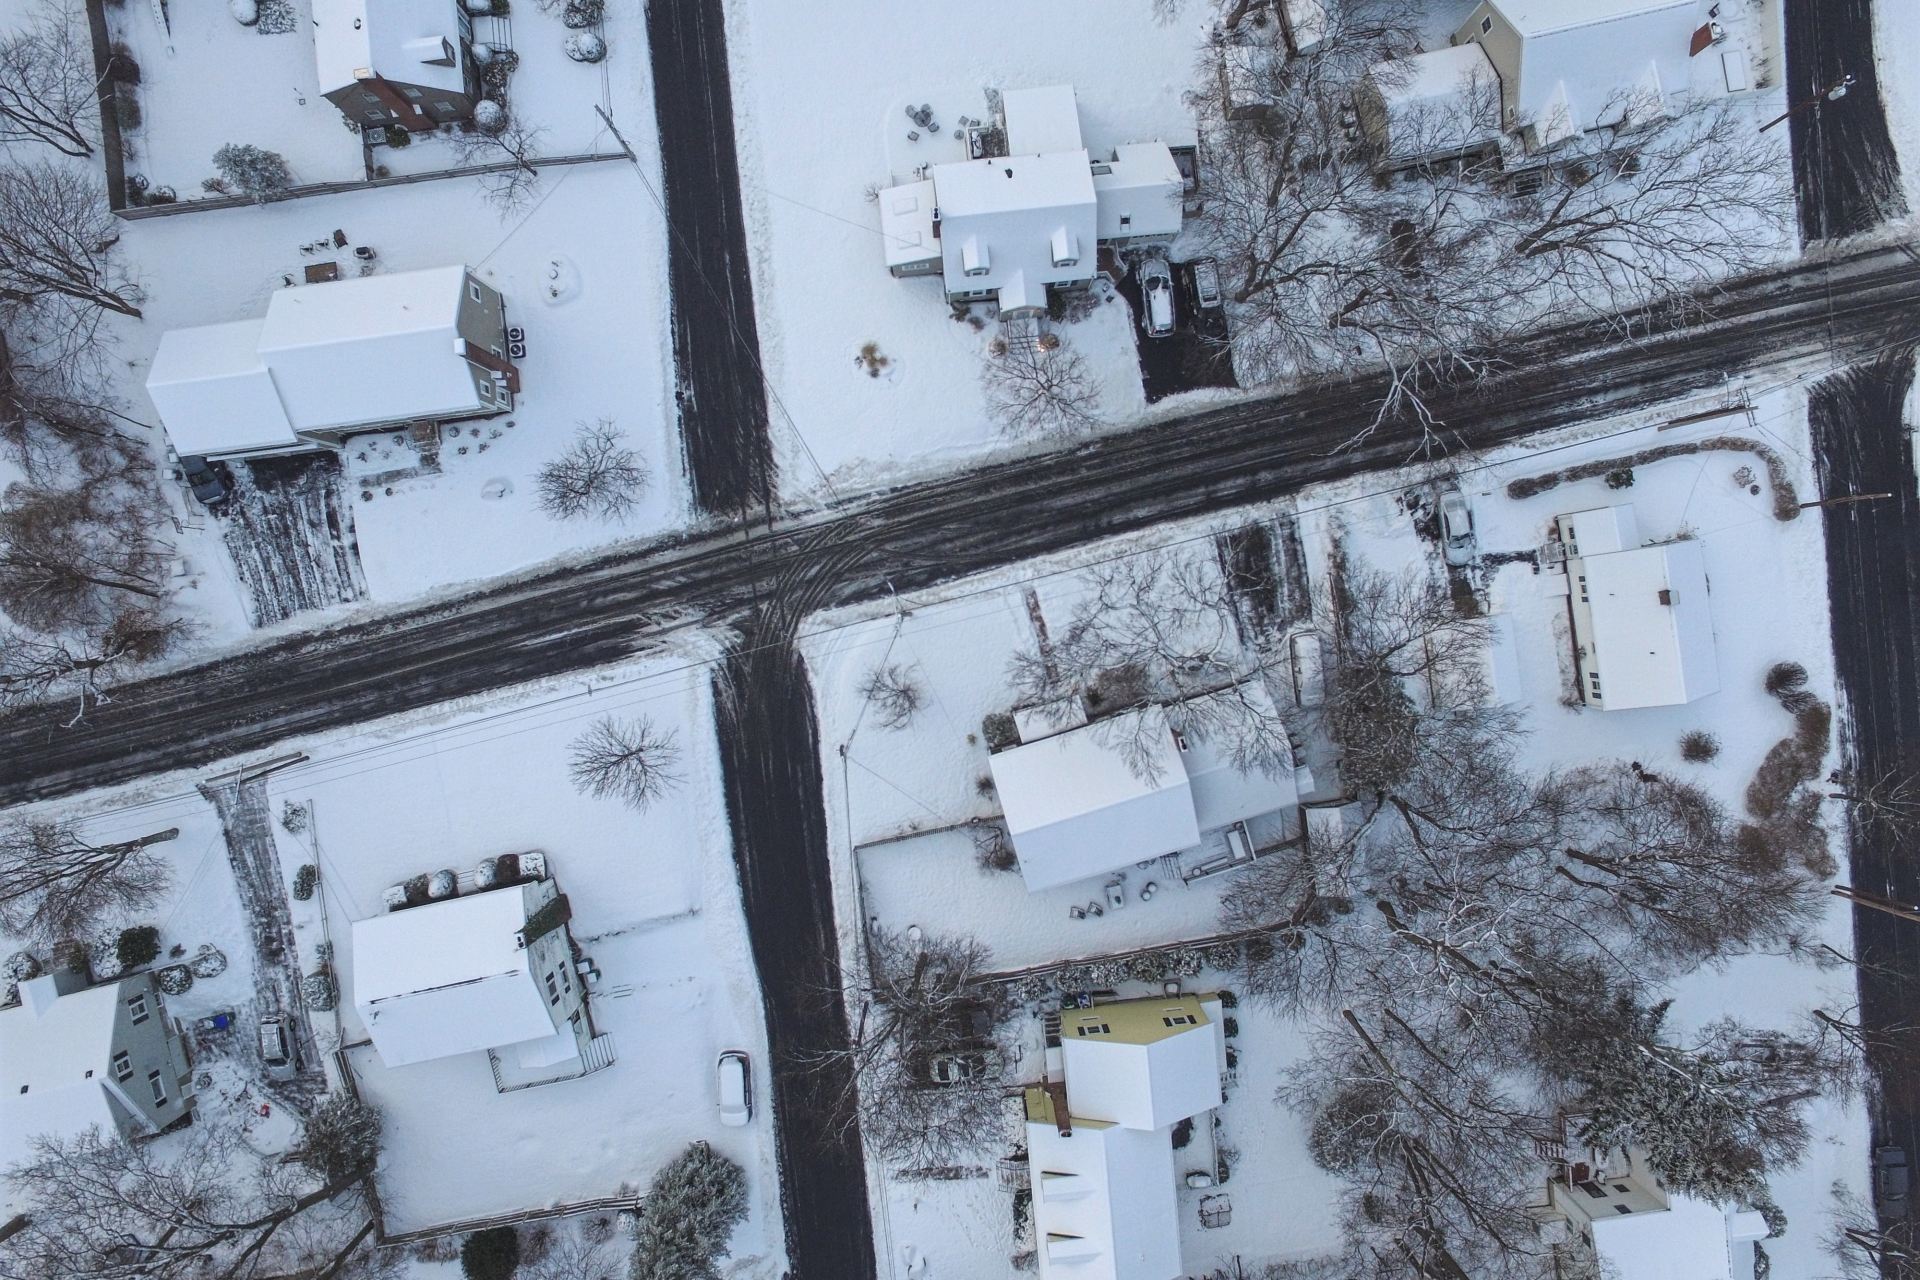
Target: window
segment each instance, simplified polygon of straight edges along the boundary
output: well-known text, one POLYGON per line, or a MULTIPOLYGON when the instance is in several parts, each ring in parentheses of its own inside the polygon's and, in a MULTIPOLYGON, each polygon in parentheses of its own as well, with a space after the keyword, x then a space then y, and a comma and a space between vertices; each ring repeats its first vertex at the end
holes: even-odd
POLYGON ((402 91, 405 97, 411 101, 417 101, 421 100, 423 96, 420 90, 410 87, 403 87, 402 91))
POLYGON ((1196 1017, 1190 1014, 1183 1013, 1162 1017, 1163 1024, 1168 1028, 1182 1026, 1197 1025, 1198 1021, 1196 1017))
POLYGON ((139 993, 128 1000, 127 1005, 132 1023, 136 1025, 143 1023, 150 1016, 145 993, 139 993))
POLYGON ((128 1051, 119 1051, 114 1054, 111 1061, 112 1069, 116 1079, 122 1082, 129 1080, 133 1074, 133 1069, 128 1051))
POLYGON ((571 1026, 576 1032, 580 1029, 582 1020, 582 1012, 576 1009, 569 1017, 569 1022, 571 1026))
POLYGON ((1629 1193, 1630 1189, 1626 1184, 1614 1184, 1613 1188, 1615 1192, 1624 1195, 1629 1193))
POLYGON ((1492 25, 1491 17, 1483 17, 1480 27, 1481 33, 1484 34, 1490 33, 1492 25))
POLYGON ((450 114, 454 112, 454 108, 451 102, 436 100, 433 105, 436 111, 450 114))
POLYGON ((156 1070, 148 1072, 148 1078, 154 1103, 159 1106, 164 1106, 168 1100, 163 1078, 160 1071, 156 1070))
POLYGON ((29 1092, 30 1085, 22 1085, 20 1088, 20 1093, 24 1095, 29 1092))
POLYGON ((1125 228, 1130 227, 1132 218, 1130 214, 1121 214, 1119 221, 1120 228, 1125 228))
POLYGON ((92 1079, 95 1073, 91 1068, 84 1073, 84 1078, 88 1079, 92 1079))
POLYGON ((563 989, 570 994, 573 990, 571 979, 571 968, 570 963, 562 966, 559 972, 563 989))
POLYGON ((551 1004, 557 1004, 560 997, 560 992, 554 975, 551 971, 544 977, 551 1004))
POLYGON ((1105 1023, 1084 1023, 1076 1026, 1076 1034, 1082 1037, 1097 1035, 1110 1034, 1110 1025, 1105 1023))
POLYGON ((493 401, 493 389, 490 381, 482 381, 476 384, 476 388, 482 400, 493 401))
POLYGON ((1613 1206, 1618 1214, 1628 1215, 1633 1212, 1632 1207, 1622 1204, 1613 1206))
POLYGON ((468 286, 468 291, 470 299, 474 302, 479 303, 483 301, 481 286, 476 282, 469 281, 468 286))

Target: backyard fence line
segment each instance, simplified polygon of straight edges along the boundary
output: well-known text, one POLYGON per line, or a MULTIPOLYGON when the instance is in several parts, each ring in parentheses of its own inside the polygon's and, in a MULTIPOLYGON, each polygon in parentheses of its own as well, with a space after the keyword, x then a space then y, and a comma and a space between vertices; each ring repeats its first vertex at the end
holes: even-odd
POLYGON ((383 1247, 395 1247, 449 1235, 464 1234, 487 1229, 611 1209, 618 1210, 638 1209, 642 1198, 636 1194, 617 1194, 591 1199, 511 1212, 485 1217, 450 1222, 398 1233, 386 1233, 383 1222, 375 1229, 379 1242, 383 1247))
MULTIPOLYGON (((112 209, 116 215, 128 221, 173 216, 192 212, 240 208, 261 204, 275 204, 290 200, 426 182, 507 172, 521 166, 519 161, 508 160, 499 162, 417 173, 309 184, 292 187, 262 199, 241 195, 228 195, 168 203, 125 206, 124 199, 112 209)), ((594 152, 559 156, 532 158, 525 162, 535 168, 575 165, 625 159, 622 152, 594 152)), ((110 206, 112 189, 111 152, 109 158, 110 206)))
POLYGON ((978 975, 974 981, 978 984, 1009 984, 1029 978, 1043 976, 1070 968, 1106 963, 1115 963, 1138 958, 1189 950, 1241 943, 1273 932, 1272 928, 1254 928, 1226 932, 1122 951, 1050 961, 1018 969, 997 971, 978 975))
POLYGON ((991 824, 1004 822, 1004 817, 997 815, 982 817, 974 817, 941 826, 902 830, 873 839, 852 844, 853 852, 858 853, 885 846, 913 841, 918 838, 966 830, 972 830, 991 824))
POLYGON ((101 121, 101 147, 103 155, 109 207, 117 215, 127 205, 124 156, 117 104, 118 82, 109 75, 113 53, 103 0, 85 0, 96 83, 96 94, 101 121))

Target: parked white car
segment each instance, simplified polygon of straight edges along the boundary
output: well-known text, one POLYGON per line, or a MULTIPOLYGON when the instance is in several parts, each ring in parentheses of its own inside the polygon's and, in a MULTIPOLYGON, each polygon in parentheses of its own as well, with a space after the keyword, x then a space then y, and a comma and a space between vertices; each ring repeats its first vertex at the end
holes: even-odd
POLYGON ((262 1061, 269 1078, 276 1081, 286 1081, 297 1077, 299 1065, 292 1041, 290 1027, 280 1015, 271 1015, 261 1019, 258 1030, 262 1061))
POLYGON ((717 1066, 717 1093, 720 1124, 730 1127, 745 1126, 752 1119, 752 1093, 750 1059, 744 1051, 730 1050, 720 1054, 717 1066))
POLYGON ((1139 270, 1144 305, 1141 321, 1147 335, 1151 337, 1164 337, 1173 333, 1175 326, 1174 296, 1170 269, 1164 259, 1152 258, 1143 263, 1139 270))
POLYGON ((1475 538, 1470 507, 1462 494, 1457 490, 1448 490, 1441 496, 1439 507, 1443 552, 1446 563, 1455 566, 1467 565, 1472 559, 1475 551, 1475 538))

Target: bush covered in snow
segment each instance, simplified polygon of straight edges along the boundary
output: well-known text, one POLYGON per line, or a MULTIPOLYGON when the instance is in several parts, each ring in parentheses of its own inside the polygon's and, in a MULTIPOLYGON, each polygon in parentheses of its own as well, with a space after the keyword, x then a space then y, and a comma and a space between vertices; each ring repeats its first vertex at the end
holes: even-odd
POLYGON ((300 1145, 293 1154, 296 1159, 324 1182, 330 1183, 372 1168, 378 1160, 381 1148, 382 1122, 379 1112, 351 1093, 342 1091, 330 1095, 310 1115, 300 1145))
POLYGON ((229 0, 229 9, 234 19, 242 25, 250 27, 255 26, 259 20, 259 8, 257 0, 229 0))
POLYGON ((177 996, 185 994, 193 986, 194 976, 189 966, 181 964, 173 964, 160 969, 156 976, 157 985, 162 992, 169 996, 177 996))
POLYGON ((563 47, 567 57, 577 62, 592 64, 603 61, 607 53, 607 44, 602 36, 592 31, 579 31, 568 36, 563 47))
POLYGON ((718 1274, 712 1263, 725 1254, 733 1230, 747 1215, 747 1194, 744 1174, 740 1166, 703 1143, 694 1143, 656 1174, 643 1198, 635 1233, 635 1247, 630 1274, 633 1280, 701 1280, 718 1274))
POLYGON ((604 0, 567 0, 563 13, 563 22, 567 27, 578 30, 596 26, 602 21, 605 6, 604 0))
POLYGON ((293 186, 293 177, 285 159, 278 153, 247 144, 229 144, 219 148, 214 154, 213 161, 221 176, 236 190, 260 201, 293 186))
POLYGON ((8 981, 18 983, 39 976, 41 969, 39 962, 30 952, 22 950, 9 955, 0 970, 0 975, 8 981))
POLYGON ((139 925, 121 931, 116 941, 116 952, 120 969, 124 972, 141 968, 149 964, 159 956, 160 948, 157 927, 150 925, 139 925))
POLYGON ((331 1011, 335 1007, 338 997, 337 984, 329 968, 323 966, 306 975, 302 980, 300 987, 302 999, 309 1009, 319 1012, 331 1011))
POLYGON ((310 900, 313 896, 318 877, 317 867, 313 864, 302 864, 297 871, 292 884, 292 896, 295 900, 304 901, 310 900))
POLYGON ((223 953, 211 944, 202 944, 188 965, 195 977, 203 979, 211 979, 223 973, 227 967, 227 959, 223 953))
POLYGON ((496 134, 505 128, 508 120, 507 111, 503 104, 497 100, 489 98, 482 100, 474 106, 473 121, 476 128, 485 133, 496 134))

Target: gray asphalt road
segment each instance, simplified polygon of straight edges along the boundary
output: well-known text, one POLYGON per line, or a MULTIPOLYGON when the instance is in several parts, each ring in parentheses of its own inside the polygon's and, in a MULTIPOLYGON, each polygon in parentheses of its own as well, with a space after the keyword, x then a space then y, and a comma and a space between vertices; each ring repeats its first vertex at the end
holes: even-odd
POLYGON ((1802 238, 1806 243, 1860 233, 1906 213, 1898 160, 1877 83, 1874 32, 1874 0, 1786 0, 1784 17, 1787 50, 1786 82, 1790 104, 1814 103, 1791 116, 1789 128, 1802 238), (1844 98, 1829 102, 1821 95, 1848 73, 1857 81, 1844 98))
MULTIPOLYGON (((268 748, 293 736, 353 724, 518 682, 619 661, 668 631, 743 617, 786 576, 801 572, 820 582, 820 604, 842 605, 912 590, 1118 534, 1283 496, 1315 483, 1404 462, 1419 438, 1408 425, 1384 425, 1356 447, 1345 447, 1372 419, 1379 381, 1359 378, 1168 420, 1080 445, 893 489, 833 508, 791 514, 770 530, 725 526, 633 547, 601 559, 456 599, 282 640, 127 686, 69 730, 67 707, 22 710, 0 718, 0 804, 58 795, 268 748)), ((1511 350, 1511 371, 1489 385, 1435 394, 1429 401, 1458 446, 1486 446, 1721 385, 1727 375, 1873 351, 1920 326, 1920 265, 1897 248, 1857 252, 1823 264, 1801 264, 1729 288, 1714 299, 1716 318, 1623 343, 1611 328, 1548 332, 1511 350)))

